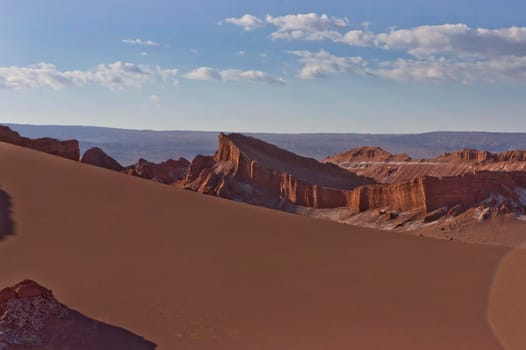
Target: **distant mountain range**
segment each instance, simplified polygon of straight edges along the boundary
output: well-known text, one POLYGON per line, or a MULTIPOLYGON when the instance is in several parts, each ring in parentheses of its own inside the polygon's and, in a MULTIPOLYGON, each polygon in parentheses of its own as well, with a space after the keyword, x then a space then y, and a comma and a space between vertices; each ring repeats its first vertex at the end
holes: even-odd
MULTIPOLYGON (((443 153, 467 148, 498 152, 526 149, 526 133, 453 132, 432 132, 420 134, 372 134, 338 133, 285 134, 263 133, 246 133, 246 134, 263 140, 300 155, 320 160, 330 155, 361 146, 378 146, 392 153, 406 153, 415 158, 426 158, 435 157, 443 153)), ((98 127, 77 126, 4 124, 30 138, 49 137, 61 139, 78 139, 82 153, 92 147, 100 147, 122 164, 131 164, 142 158, 157 162, 172 158, 184 157, 190 160, 199 154, 212 154, 216 151, 219 132, 134 130, 98 127)))

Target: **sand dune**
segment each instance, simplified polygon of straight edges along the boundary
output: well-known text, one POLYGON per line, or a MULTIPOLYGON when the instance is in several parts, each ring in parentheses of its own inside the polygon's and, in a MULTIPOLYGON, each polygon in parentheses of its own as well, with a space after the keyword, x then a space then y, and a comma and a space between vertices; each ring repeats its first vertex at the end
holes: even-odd
POLYGON ((0 144, 0 185, 11 197, 15 234, 0 243, 0 279, 2 286, 12 285, 26 278, 31 278, 50 288, 61 302, 91 318, 126 329, 157 344, 159 349, 272 349, 305 350, 332 349, 501 349, 487 319, 489 293, 499 262, 509 251, 504 248, 472 245, 363 229, 260 208, 182 190, 7 144, 0 144))

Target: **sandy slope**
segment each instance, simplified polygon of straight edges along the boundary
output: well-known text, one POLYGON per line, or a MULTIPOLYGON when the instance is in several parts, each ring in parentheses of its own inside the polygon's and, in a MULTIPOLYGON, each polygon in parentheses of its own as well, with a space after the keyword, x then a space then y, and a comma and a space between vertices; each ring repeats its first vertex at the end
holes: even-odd
POLYGON ((125 328, 158 344, 160 349, 245 349, 299 350, 322 349, 498 349, 499 345, 486 318, 489 292, 498 263, 508 250, 375 231, 296 216, 201 195, 5 144, 0 144, 0 185, 12 198, 16 234, 0 243, 0 280, 2 285, 12 285, 25 278, 32 278, 53 289, 58 300, 90 317, 125 328))

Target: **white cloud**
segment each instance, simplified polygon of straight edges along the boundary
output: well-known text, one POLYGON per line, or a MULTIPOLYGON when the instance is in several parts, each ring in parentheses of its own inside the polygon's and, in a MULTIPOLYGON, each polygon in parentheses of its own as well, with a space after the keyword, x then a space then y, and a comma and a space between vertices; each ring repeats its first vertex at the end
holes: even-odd
POLYGON ((459 57, 484 57, 507 56, 526 56, 526 27, 511 27, 495 29, 477 28, 472 28, 464 24, 444 24, 442 25, 428 25, 405 29, 393 29, 389 31, 380 33, 374 33, 368 30, 356 29, 343 33, 333 28, 329 30, 322 26, 312 28, 308 31, 304 29, 299 29, 300 25, 278 27, 278 31, 272 34, 272 39, 305 40, 329 40, 347 44, 351 46, 377 47, 387 50, 404 50, 416 57, 424 57, 439 54, 448 54, 459 57))
POLYGON ((161 80, 176 83, 177 69, 162 69, 158 67, 154 69, 148 66, 142 66, 131 63, 126 63, 118 61, 110 64, 100 64, 96 68, 88 70, 81 70, 59 71, 55 65, 46 63, 41 63, 25 67, 12 66, 10 67, 0 67, 0 88, 15 90, 44 87, 60 90, 68 86, 83 86, 89 84, 97 84, 112 90, 124 90, 141 88, 145 84, 161 80))
POLYGON ((184 75, 185 78, 193 80, 223 81, 229 81, 252 82, 272 84, 283 85, 287 82, 281 78, 272 76, 264 72, 256 70, 247 70, 229 69, 217 71, 209 67, 199 67, 184 75))
POLYGON ((242 50, 240 51, 238 51, 234 54, 241 56, 247 55, 246 54, 246 52, 242 50))
POLYGON ((373 46, 375 42, 375 34, 361 30, 351 30, 346 33, 341 37, 336 40, 335 41, 347 44, 353 46, 373 46))
POLYGON ((274 17, 268 14, 264 20, 248 13, 239 18, 230 17, 220 22, 220 24, 227 23, 242 27, 244 30, 248 31, 263 27, 268 24, 278 28, 271 34, 271 38, 275 40, 281 39, 292 40, 302 39, 309 40, 321 40, 325 39, 334 40, 338 40, 342 35, 337 31, 348 26, 348 19, 344 18, 330 17, 325 14, 318 15, 317 13, 308 13, 304 14, 294 14, 274 17))
MULTIPOLYGON (((276 28, 269 36, 274 40, 326 40, 351 46, 366 47, 392 51, 399 58, 379 63, 373 60, 370 64, 359 57, 337 57, 323 50, 318 52, 300 51, 291 51, 302 65, 298 75, 303 79, 314 79, 337 73, 350 72, 361 74, 371 74, 395 80, 414 80, 455 81, 464 83, 483 82, 493 82, 505 80, 516 80, 525 81, 524 64, 526 57, 526 27, 508 27, 492 29, 484 28, 472 28, 465 24, 426 25, 403 29, 394 28, 383 32, 373 32, 369 22, 363 22, 360 29, 345 30, 349 25, 349 19, 342 17, 330 17, 324 14, 309 13, 305 14, 293 14, 275 17, 267 15, 265 19, 266 23, 276 28), (413 59, 405 58, 408 53, 413 59)), ((263 26, 262 20, 258 19, 258 27, 263 26)))
POLYGON ((227 17, 224 21, 220 22, 220 24, 225 23, 231 24, 242 27, 245 31, 249 31, 265 26, 265 22, 261 19, 257 17, 250 14, 246 14, 239 18, 232 17, 228 18, 227 17))
POLYGON ((58 71, 54 65, 45 63, 41 63, 25 67, 12 66, 8 67, 0 67, 0 88, 5 89, 19 90, 27 88, 44 87, 49 87, 56 90, 61 89, 66 85, 72 84, 71 78, 65 74, 58 71))
POLYGON ((235 69, 231 69, 227 70, 224 70, 219 73, 224 81, 237 81, 254 82, 271 84, 280 85, 284 85, 286 82, 282 78, 274 77, 264 72, 256 70, 248 70, 244 71, 235 69))
POLYGON ((163 81, 172 83, 175 86, 179 85, 178 84, 178 80, 176 78, 176 77, 178 73, 178 69, 161 69, 158 65, 154 73, 157 77, 160 77, 163 81))
POLYGON ((335 56, 324 50, 318 52, 304 51, 289 51, 289 53, 298 57, 298 61, 303 64, 303 65, 298 74, 299 77, 306 80, 322 78, 330 74, 350 72, 361 73, 365 71, 367 64, 361 57, 341 57, 335 56))
POLYGON ((471 28, 464 24, 443 24, 445 25, 421 26, 409 29, 393 30, 389 32, 377 34, 375 38, 375 45, 385 49, 405 49, 411 54, 417 57, 427 56, 439 53, 449 53, 459 57, 466 56, 488 57, 497 56, 526 56, 526 27, 514 27, 495 29, 471 28))
POLYGON ((454 81, 466 84, 471 84, 477 82, 483 82, 492 83, 500 81, 508 81, 519 80, 526 81, 526 57, 507 56, 486 60, 476 60, 460 61, 442 58, 438 59, 433 58, 416 60, 399 59, 393 62, 384 62, 377 68, 370 71, 371 74, 395 80, 416 81, 432 81, 441 82, 454 81))
POLYGON ((446 24, 442 25, 422 26, 408 29, 393 29, 387 32, 375 34, 371 32, 358 30, 347 32, 340 41, 352 46, 369 46, 376 47, 386 50, 404 50, 416 59, 409 59, 401 58, 394 61, 384 62, 376 69, 369 71, 373 74, 395 80, 438 81, 453 81, 469 84, 477 82, 493 82, 511 80, 526 80, 526 27, 512 27, 496 29, 472 28, 464 24, 446 24))
POLYGON ((193 80, 215 80, 217 81, 222 80, 221 76, 218 72, 213 69, 209 67, 199 67, 188 73, 184 75, 185 78, 193 80))
POLYGON ((146 40, 138 38, 134 39, 123 39, 122 42, 126 44, 132 45, 145 46, 149 46, 153 47, 161 45, 160 44, 151 40, 146 40))
POLYGON ((327 40, 346 44, 351 46, 374 47, 389 50, 403 50, 415 57, 422 58, 440 55, 446 55, 462 59, 469 58, 488 58, 513 56, 522 57, 526 56, 526 27, 514 26, 494 29, 482 28, 472 28, 465 24, 424 25, 405 29, 393 29, 383 32, 375 33, 369 30, 370 22, 365 22, 361 24, 362 29, 345 30, 349 25, 349 20, 344 17, 330 17, 325 14, 308 13, 304 14, 292 14, 274 17, 268 14, 264 20, 248 14, 240 18, 228 18, 225 22, 242 26, 248 31, 268 24, 277 28, 270 36, 274 40, 282 39, 289 40, 327 40))
POLYGON ((297 57, 302 66, 298 74, 301 79, 308 80, 322 78, 331 74, 344 73, 351 73, 361 75, 372 75, 396 81, 413 81, 456 82, 464 84, 472 84, 477 82, 492 83, 503 81, 526 81, 526 57, 508 56, 489 59, 480 59, 458 60, 450 58, 436 58, 432 57, 423 59, 398 59, 394 61, 383 61, 373 67, 360 57, 339 57, 322 50, 318 52, 304 51, 288 51, 297 57))
POLYGON ((324 14, 320 15, 313 13, 307 14, 297 14, 275 17, 268 15, 265 17, 267 22, 277 27, 277 30, 270 35, 273 40, 279 39, 294 40, 300 39, 311 40, 324 40, 322 39, 336 40, 342 36, 337 30, 344 28, 348 26, 348 18, 342 18, 330 17, 324 14))
POLYGON ((139 53, 139 55, 144 56, 148 56, 148 52, 144 51, 143 51, 139 53))

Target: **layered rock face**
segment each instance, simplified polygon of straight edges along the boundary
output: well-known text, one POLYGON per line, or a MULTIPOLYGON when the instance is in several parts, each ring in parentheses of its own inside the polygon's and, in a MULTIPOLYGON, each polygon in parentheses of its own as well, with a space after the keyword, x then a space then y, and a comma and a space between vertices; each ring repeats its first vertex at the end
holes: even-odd
POLYGON ((83 163, 92 165, 119 172, 125 168, 111 157, 105 153, 102 149, 96 147, 90 149, 85 152, 81 159, 82 164, 83 163))
POLYGON ((5 126, 0 126, 0 142, 5 142, 20 146, 29 148, 73 160, 78 161, 80 156, 80 150, 78 141, 74 140, 59 141, 59 140, 48 138, 31 139, 21 136, 16 132, 5 126))
POLYGON ((515 199, 519 202, 515 189, 526 187, 526 172, 513 172, 509 173, 499 172, 481 171, 457 176, 441 177, 434 177, 426 176, 415 179, 407 183, 397 184, 383 184, 359 187, 350 193, 348 205, 355 212, 362 212, 374 209, 385 209, 405 211, 410 210, 417 210, 424 213, 442 209, 446 211, 454 207, 466 210, 480 205, 489 198, 497 196, 515 199))
POLYGON ((359 213, 375 209, 398 210, 404 211, 416 209, 424 212, 427 210, 426 195, 423 179, 419 178, 408 183, 398 184, 387 184, 373 185, 360 187, 349 193, 347 206, 355 213, 359 213))
POLYGON ((333 163, 358 174, 372 178, 381 183, 404 183, 422 176, 430 176, 437 177, 461 175, 478 171, 495 171, 499 172, 526 171, 526 151, 511 151, 498 154, 475 150, 464 150, 452 153, 448 153, 433 159, 424 159, 418 160, 404 159, 404 155, 392 155, 386 152, 383 156, 379 157, 369 153, 361 153, 363 156, 355 156, 363 148, 359 148, 327 158, 323 161, 333 163))
POLYGON ((436 158, 435 160, 440 161, 474 161, 478 162, 491 161, 496 161, 499 155, 484 151, 472 149, 465 149, 460 151, 451 153, 446 153, 436 158))
POLYGON ((153 180, 165 184, 174 184, 185 179, 190 163, 186 158, 181 158, 177 160, 170 159, 164 162, 158 163, 150 162, 144 159, 140 159, 136 164, 126 168, 125 172, 132 175, 147 179, 153 180))
POLYGON ((185 187, 206 193, 228 198, 246 201, 272 207, 280 206, 285 201, 291 204, 315 208, 332 208, 344 206, 347 201, 347 191, 362 185, 374 183, 371 179, 355 175, 332 164, 322 164, 313 159, 299 156, 257 139, 239 134, 220 134, 218 150, 214 158, 212 167, 202 167, 204 163, 212 164, 211 158, 196 158, 190 168, 194 170, 189 176, 185 187), (201 170, 196 178, 197 170, 201 170))
POLYGON ((379 147, 369 146, 364 146, 358 148, 352 149, 346 152, 338 154, 325 158, 323 162, 328 163, 333 163, 335 164, 351 162, 367 162, 371 161, 382 162, 403 162, 412 160, 407 154, 392 154, 386 151, 379 147))
MULTIPOLYGON (((509 212, 523 210, 516 193, 519 188, 526 187, 526 172, 496 171, 468 171, 466 167, 458 167, 458 173, 447 176, 412 175, 409 180, 392 183, 375 183, 371 179, 341 170, 329 163, 324 164, 311 159, 301 157, 256 139, 238 134, 225 135, 220 134, 219 147, 214 157, 199 156, 191 163, 184 186, 194 191, 281 209, 306 207, 314 209, 329 209, 346 208, 355 215, 367 212, 388 213, 388 217, 394 218, 404 212, 412 213, 408 221, 418 219, 427 222, 435 221, 446 215, 458 215, 469 209, 483 205, 491 198, 509 198, 509 212)), ((379 148, 364 147, 346 153, 347 160, 359 161, 373 158, 383 165, 413 163, 406 155, 392 155, 379 148)), ((483 162, 500 165, 499 156, 482 152, 475 154, 470 151, 464 151, 450 157, 461 159, 455 162, 442 160, 439 165, 444 166, 451 163, 466 164, 483 162)), ((520 159, 520 154, 511 153, 500 159, 520 159)), ((500 200, 499 205, 507 201, 500 200)))

